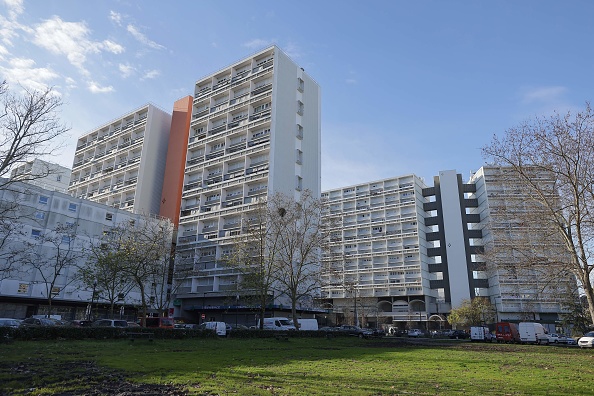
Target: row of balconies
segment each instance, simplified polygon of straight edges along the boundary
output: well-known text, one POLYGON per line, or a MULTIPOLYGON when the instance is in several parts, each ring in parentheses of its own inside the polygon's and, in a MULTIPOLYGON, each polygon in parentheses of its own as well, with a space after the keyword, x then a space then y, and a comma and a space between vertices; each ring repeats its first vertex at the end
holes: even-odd
POLYGON ((256 173, 265 171, 269 169, 269 163, 263 164, 245 169, 239 169, 228 173, 223 175, 219 174, 213 175, 208 177, 204 179, 194 180, 190 183, 183 186, 183 191, 190 191, 199 188, 208 187, 214 184, 229 180, 238 178, 256 173))
POLYGON ((121 161, 118 163, 113 165, 109 165, 102 169, 70 181, 69 186, 73 186, 73 185, 94 179, 100 177, 108 175, 116 170, 121 169, 134 164, 140 161, 140 155, 133 157, 128 160, 121 161))
POLYGON ((146 120, 147 116, 145 115, 135 121, 131 121, 127 123, 124 127, 116 127, 110 132, 106 134, 101 136, 87 137, 87 141, 78 145, 76 149, 77 151, 84 148, 103 141, 113 136, 119 135, 121 133, 126 132, 129 128, 130 130, 133 126, 137 126, 146 120))
POLYGON ((139 137, 139 138, 132 140, 126 142, 121 144, 116 147, 113 147, 107 150, 97 152, 93 155, 84 159, 79 160, 73 164, 73 169, 78 167, 93 160, 98 160, 105 156, 110 155, 108 154, 116 153, 118 150, 133 146, 141 143, 144 139, 143 137, 139 137))

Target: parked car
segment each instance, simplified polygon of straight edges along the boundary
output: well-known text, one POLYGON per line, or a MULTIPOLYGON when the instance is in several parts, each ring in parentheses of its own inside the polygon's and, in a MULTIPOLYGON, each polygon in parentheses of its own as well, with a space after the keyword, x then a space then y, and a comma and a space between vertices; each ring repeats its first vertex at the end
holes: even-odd
POLYGON ((89 327, 91 326, 93 322, 89 320, 74 320, 69 323, 69 326, 74 327, 89 327))
POLYGON ((339 331, 347 333, 348 335, 357 336, 360 338, 367 338, 372 336, 373 334, 371 330, 370 329, 362 328, 357 326, 347 325, 343 325, 339 327, 339 331))
POLYGON ((323 326, 318 329, 319 331, 328 332, 336 332, 340 331, 340 328, 338 327, 327 326, 323 326))
POLYGON ((592 331, 585 334, 580 338, 579 339, 577 343, 580 348, 593 348, 594 346, 594 331, 592 331))
POLYGON ((410 337, 416 337, 416 338, 420 337, 424 337, 424 333, 422 330, 418 329, 409 329, 407 332, 407 336, 410 337))
POLYGON ((565 340, 564 343, 566 343, 568 345, 577 345, 577 341, 573 338, 570 336, 564 336, 565 340))
POLYGON ((16 319, 10 318, 0 318, 0 327, 7 327, 18 328, 20 325, 21 321, 16 319))
POLYGON ((122 328, 126 328, 129 326, 128 325, 127 321, 123 320, 106 319, 102 319, 94 322, 93 321, 92 327, 107 327, 122 328))
POLYGON ((454 330, 450 333, 449 338, 452 339, 466 339, 470 337, 470 335, 463 330, 454 330))
POLYGON ((35 318, 31 317, 23 320, 21 324, 22 327, 45 327, 56 326, 57 324, 56 320, 48 318, 35 318))
POLYGON ((385 332, 383 329, 375 328, 371 328, 373 338, 374 337, 381 337, 385 336, 385 332))
POLYGON ((547 335, 549 343, 561 343, 561 336, 555 333, 551 333, 547 335))
POLYGON ((174 324, 174 329, 196 329, 198 325, 194 324, 178 323, 179 324, 174 324))

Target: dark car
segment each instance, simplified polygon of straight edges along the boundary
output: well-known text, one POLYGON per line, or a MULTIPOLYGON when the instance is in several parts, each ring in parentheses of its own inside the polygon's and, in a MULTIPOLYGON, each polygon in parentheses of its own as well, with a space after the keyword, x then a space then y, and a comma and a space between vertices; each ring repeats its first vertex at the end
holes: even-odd
POLYGON ((69 326, 74 327, 89 327, 91 326, 93 322, 89 320, 74 320, 69 323, 69 326))
POLYGON ((464 331, 462 330, 455 330, 451 332, 449 336, 450 339, 466 339, 470 337, 470 335, 464 331))
POLYGON ((49 327, 58 325, 56 320, 49 318, 35 318, 32 317, 25 319, 21 322, 21 326, 24 327, 49 327))
POLYGON ((357 326, 347 325, 342 325, 337 329, 341 332, 349 334, 347 335, 357 336, 360 338, 367 338, 372 336, 373 334, 371 330, 370 329, 362 328, 357 326))

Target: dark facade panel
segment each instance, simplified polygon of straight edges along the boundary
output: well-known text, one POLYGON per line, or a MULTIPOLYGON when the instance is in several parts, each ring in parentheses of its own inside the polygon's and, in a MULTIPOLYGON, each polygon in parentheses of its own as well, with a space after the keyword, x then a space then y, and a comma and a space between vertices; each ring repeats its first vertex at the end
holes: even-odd
POLYGON ((442 248, 440 247, 436 248, 428 248, 427 251, 427 255, 430 257, 441 256, 442 254, 442 248))
POLYGON ((463 192, 466 193, 475 193, 476 191, 476 185, 474 184, 463 184, 463 192))
POLYGON ((424 220, 425 226, 431 226, 438 225, 439 223, 439 218, 436 216, 432 217, 426 217, 424 220))
POLYGON ((474 287, 483 288, 488 288, 489 286, 488 280, 486 279, 473 279, 469 282, 471 283, 471 287, 476 288, 474 287))
POLYGON ((432 196, 436 195, 435 194, 435 187, 427 187, 429 188, 424 188, 422 189, 422 193, 423 197, 432 196))
POLYGON ((445 267, 446 266, 442 263, 438 263, 440 264, 429 264, 428 267, 430 273, 443 272, 445 267))
POLYGON ((434 202, 429 202, 423 203, 423 210, 427 212, 429 211, 433 211, 438 209, 438 206, 436 201, 432 201, 434 202))
POLYGON ((468 237, 471 238, 482 238, 482 230, 474 229, 472 230, 468 230, 468 237))
POLYGON ((469 267, 470 270, 473 271, 482 271, 486 270, 486 263, 484 262, 470 262, 469 267))
POLYGON ((473 207, 471 208, 475 208, 479 206, 478 201, 478 199, 474 198, 465 198, 464 201, 464 207, 468 208, 473 207))
POLYGON ((478 214, 466 214, 465 217, 466 222, 469 223, 480 223, 480 215, 478 214))
POLYGON ((426 241, 435 241, 440 239, 440 232, 428 232, 430 233, 426 233, 425 238, 426 236, 426 241))
POLYGON ((430 283, 430 288, 432 289, 445 288, 446 284, 447 283, 443 280, 431 280, 430 283))
POLYGON ((472 245, 474 246, 469 246, 468 252, 469 250, 470 254, 480 254, 483 252, 484 248, 484 246, 478 245, 472 245))

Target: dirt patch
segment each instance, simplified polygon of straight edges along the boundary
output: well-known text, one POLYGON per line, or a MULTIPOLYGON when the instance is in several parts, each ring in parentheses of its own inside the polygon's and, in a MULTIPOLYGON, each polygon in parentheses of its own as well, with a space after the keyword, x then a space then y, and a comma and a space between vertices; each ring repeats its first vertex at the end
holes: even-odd
POLYGON ((94 362, 86 361, 62 362, 46 359, 30 359, 15 366, 0 363, 0 374, 10 374, 10 380, 0 379, 0 396, 26 395, 42 388, 60 389, 60 391, 52 392, 53 395, 89 395, 93 396, 106 395, 128 396, 143 395, 169 395, 180 396, 189 394, 187 390, 182 386, 135 383, 129 381, 121 372, 97 366, 94 362))

